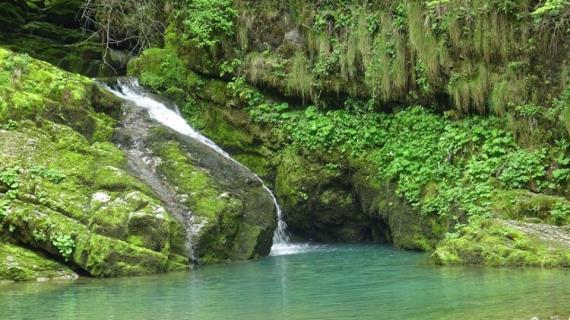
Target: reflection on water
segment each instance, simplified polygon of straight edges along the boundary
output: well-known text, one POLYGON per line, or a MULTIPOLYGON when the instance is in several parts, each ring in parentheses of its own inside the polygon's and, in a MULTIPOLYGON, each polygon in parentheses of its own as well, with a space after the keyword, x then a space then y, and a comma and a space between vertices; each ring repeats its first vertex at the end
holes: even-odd
POLYGON ((321 246, 309 247, 297 254, 275 256, 255 261, 205 267, 191 272, 139 278, 96 280, 86 279, 64 284, 21 284, 0 286, 0 319, 285 319, 529 319, 534 315, 545 318, 556 314, 567 320, 570 315, 570 274, 564 270, 453 268, 437 268, 426 263, 426 256, 420 253, 397 251, 387 247, 368 245, 321 246))

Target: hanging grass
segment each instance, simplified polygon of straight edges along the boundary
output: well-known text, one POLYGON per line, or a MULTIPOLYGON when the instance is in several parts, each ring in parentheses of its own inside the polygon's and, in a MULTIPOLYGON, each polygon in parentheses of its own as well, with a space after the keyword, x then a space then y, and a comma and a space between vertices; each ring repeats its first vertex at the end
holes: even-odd
POLYGON ((299 94, 304 101, 308 98, 312 98, 313 94, 313 83, 314 79, 312 74, 309 69, 307 60, 302 52, 297 52, 292 59, 290 69, 288 73, 287 84, 287 89, 290 94, 299 94))

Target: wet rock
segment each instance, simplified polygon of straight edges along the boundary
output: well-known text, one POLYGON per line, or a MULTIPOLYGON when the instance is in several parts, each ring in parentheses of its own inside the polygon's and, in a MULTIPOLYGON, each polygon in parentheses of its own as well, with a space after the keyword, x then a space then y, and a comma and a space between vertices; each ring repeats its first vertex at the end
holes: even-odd
POLYGON ((366 214, 360 210, 350 185, 347 173, 340 168, 324 167, 317 162, 313 162, 297 154, 292 149, 283 153, 280 163, 277 168, 275 188, 276 194, 282 202, 282 206, 288 226, 292 231, 308 237, 318 241, 334 242, 338 241, 349 242, 372 240, 371 235, 370 220, 366 214))
POLYGON ((149 119, 147 112, 138 112, 136 106, 127 103, 124 110, 125 117, 115 137, 125 148, 131 170, 139 175, 159 196, 168 209, 184 227, 188 236, 187 242, 195 258, 204 263, 209 263, 231 259, 249 259, 265 255, 269 253, 273 231, 276 225, 275 208, 271 196, 251 171, 208 147, 201 142, 173 131, 149 119))

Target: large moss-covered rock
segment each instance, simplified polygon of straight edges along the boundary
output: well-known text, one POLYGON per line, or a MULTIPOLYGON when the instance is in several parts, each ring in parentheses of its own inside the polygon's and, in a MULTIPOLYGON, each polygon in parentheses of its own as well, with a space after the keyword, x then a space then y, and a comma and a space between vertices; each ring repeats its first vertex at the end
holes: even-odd
POLYGON ((518 190, 517 191, 499 192, 495 195, 494 204, 492 209, 496 216, 516 220, 526 220, 532 222, 546 222, 551 224, 566 225, 570 224, 570 202, 564 197, 533 193, 528 191, 518 190), (567 212, 562 212, 565 207, 567 212), (558 206, 559 210, 556 209, 558 206))
POLYGON ((183 248, 180 223, 172 217, 150 188, 127 171, 127 162, 124 153, 110 141, 117 120, 96 111, 120 109, 120 103, 105 94, 89 79, 64 72, 44 62, 0 49, 0 158, 0 228, 2 235, 30 247, 46 252, 95 276, 116 276, 154 273, 188 268, 188 257, 183 248))
POLYGON ((248 259, 258 257, 269 253, 273 231, 276 225, 274 204, 269 193, 263 186, 262 182, 248 169, 196 140, 172 131, 148 119, 148 115, 133 106, 125 105, 127 117, 117 132, 117 138, 126 149, 131 163, 136 163, 133 170, 141 172, 150 186, 167 203, 182 222, 188 234, 194 257, 202 262, 207 263, 230 259, 248 259), (139 156, 150 160, 145 164, 136 161, 139 156), (144 145, 146 149, 136 149, 140 145, 144 145))
POLYGON ((4 281, 36 281, 59 280, 73 280, 79 276, 66 266, 45 256, 40 252, 35 251, 13 244, 5 242, 0 242, 0 283, 4 281))
POLYGON ((570 267, 570 232, 562 228, 543 224, 532 224, 506 220, 476 219, 456 233, 450 234, 438 247, 433 256, 435 262, 442 265, 472 265, 495 266, 530 266, 553 267, 570 267))

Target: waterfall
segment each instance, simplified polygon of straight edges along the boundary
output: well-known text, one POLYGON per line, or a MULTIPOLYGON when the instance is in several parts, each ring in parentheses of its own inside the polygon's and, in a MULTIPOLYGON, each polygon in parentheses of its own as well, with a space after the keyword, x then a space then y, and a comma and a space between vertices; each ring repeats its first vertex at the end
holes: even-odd
MULTIPOLYGON (((140 87, 136 79, 127 78, 118 80, 117 85, 112 88, 107 86, 108 90, 115 95, 127 101, 134 103, 135 105, 148 111, 150 118, 179 133, 198 141, 212 150, 242 167, 250 172, 250 170, 232 157, 212 141, 201 134, 188 124, 185 119, 181 116, 177 108, 173 109, 169 108, 163 103, 149 95, 140 87)), ((270 194, 276 209, 278 224, 273 237, 273 244, 270 255, 281 255, 294 253, 299 251, 306 245, 291 244, 287 230, 287 226, 283 218, 281 209, 274 194, 271 191, 263 182, 260 177, 252 173, 260 182, 265 190, 270 194)))

